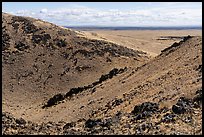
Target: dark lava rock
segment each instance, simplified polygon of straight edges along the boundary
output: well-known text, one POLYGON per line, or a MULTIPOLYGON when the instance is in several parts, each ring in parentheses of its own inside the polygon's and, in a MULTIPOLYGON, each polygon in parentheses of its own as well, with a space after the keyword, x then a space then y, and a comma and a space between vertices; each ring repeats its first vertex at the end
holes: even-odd
POLYGON ((20 43, 16 44, 15 48, 16 48, 21 51, 22 51, 29 48, 29 46, 24 44, 25 43, 19 42, 20 43))
POLYGON ((60 101, 64 100, 64 96, 62 94, 58 94, 48 100, 47 105, 43 106, 43 108, 48 107, 55 105, 60 101))
POLYGON ((150 102, 147 102, 143 103, 140 105, 135 106, 133 111, 132 112, 135 116, 136 114, 135 120, 143 119, 150 116, 154 113, 158 111, 159 107, 159 104, 150 102))
POLYGON ((102 80, 103 81, 107 80, 109 77, 109 75, 102 75, 99 80, 101 84, 102 80))
POLYGON ((188 116, 189 117, 186 117, 183 121, 186 123, 191 123, 193 121, 192 117, 188 116))
POLYGON ((185 37, 183 37, 183 41, 182 39, 178 44, 177 42, 173 43, 170 47, 168 47, 161 51, 161 53, 167 52, 166 53, 167 56, 168 54, 173 52, 174 50, 175 52, 176 47, 179 47, 182 43, 191 38, 193 38, 189 35, 185 37))
POLYGON ((199 104, 203 103, 202 102, 202 89, 201 89, 197 91, 196 90, 196 95, 193 99, 193 101, 199 104))
POLYGON ((112 102, 112 106, 116 106, 120 105, 123 101, 122 99, 116 99, 112 102))
POLYGON ((23 23, 22 30, 23 28, 24 32, 30 34, 28 33, 33 33, 39 30, 38 29, 33 23, 31 23, 33 22, 23 17, 18 16, 14 16, 13 18, 12 16, 12 22, 13 28, 14 26, 16 30, 17 29, 20 27, 15 26, 17 22, 19 22, 23 23))
POLYGON ((90 92, 92 93, 96 92, 96 88, 92 88, 94 89, 90 92))
POLYGON ((173 105, 172 107, 172 111, 177 114, 181 114, 186 112, 186 110, 183 106, 173 105))
MULTIPOLYGON (((75 130, 71 129, 73 130, 67 130, 63 131, 63 135, 78 135, 75 130)), ((78 131, 78 133, 79 133, 79 132, 78 131)))
POLYGON ((2 29, 2 50, 4 50, 8 49, 10 45, 9 44, 10 39, 11 39, 8 33, 6 32, 7 30, 5 26, 3 26, 2 29))
MULTIPOLYGON (((65 97, 67 98, 68 97, 72 97, 75 93, 75 95, 85 90, 92 88, 97 85, 108 79, 109 79, 116 75, 124 72, 127 68, 126 66, 124 69, 119 69, 115 68, 113 69, 107 74, 101 76, 98 81, 96 81, 89 85, 81 87, 73 88, 72 88, 66 93, 65 97)), ((116 104, 118 104, 123 100, 118 100, 117 99, 116 104)), ((94 89, 95 90, 94 88, 92 94, 94 91, 95 93, 94 89)), ((88 66, 87 68, 89 68, 88 66)))
POLYGON ((169 53, 175 51, 171 49, 180 45, 180 43, 174 42, 170 47, 166 48, 160 52, 163 52, 161 53, 169 51, 169 53))
POLYGON ((191 109, 192 105, 192 104, 191 100, 184 97, 180 97, 180 98, 176 104, 177 105, 173 105, 172 107, 172 111, 177 114, 182 114, 191 109))
POLYGON ((77 94, 83 91, 84 89, 85 91, 84 87, 79 87, 75 88, 71 88, 70 91, 68 91, 65 96, 66 97, 70 97, 74 95, 72 94, 77 94))
POLYGON ((127 70, 127 68, 126 66, 123 70, 122 68, 120 69, 115 68, 111 70, 108 74, 104 75, 103 74, 99 80, 100 83, 108 79, 114 78, 112 77, 115 76, 118 74, 120 74, 127 70))
POLYGON ((42 35, 33 35, 32 37, 32 41, 35 43, 40 44, 40 42, 43 42, 45 45, 46 43, 50 38, 51 40, 51 36, 48 34, 44 34, 42 35))
POLYGON ((200 64, 196 70, 197 72, 198 70, 201 74, 202 70, 202 63, 201 66, 200 64))
POLYGON ((183 42, 184 42, 189 39, 193 37, 189 35, 183 38, 183 42))
POLYGON ((59 39, 61 40, 56 40, 56 45, 59 47, 63 47, 67 46, 67 44, 65 40, 59 39))
POLYGON ((75 55, 79 53, 88 58, 94 55, 95 53, 90 51, 79 49, 81 50, 78 50, 72 54, 72 57, 76 56, 75 55))
POLYGON ((88 119, 85 123, 85 127, 90 128, 92 128, 97 125, 101 123, 101 119, 94 120, 88 119))
POLYGON ((110 118, 106 119, 105 119, 101 125, 103 127, 105 127, 110 128, 110 127, 112 124, 112 119, 110 118))
POLYGON ((175 116, 177 115, 169 113, 168 113, 166 114, 165 114, 161 120, 161 122, 166 122, 167 123, 176 121, 175 120, 175 116))
POLYGON ((143 103, 140 105, 135 106, 133 111, 131 112, 134 113, 138 113, 146 111, 153 111, 151 112, 156 111, 159 109, 159 105, 156 103, 148 102, 144 102, 146 103, 143 103))
POLYGON ((160 112, 165 113, 170 109, 166 107, 164 107, 160 109, 160 112))
POLYGON ((80 109, 84 108, 86 106, 81 106, 80 109))
POLYGON ((68 129, 75 126, 77 124, 73 122, 70 123, 67 123, 63 128, 63 130, 68 129))
POLYGON ((26 124, 26 121, 22 118, 18 119, 16 119, 16 123, 20 125, 22 125, 26 124))
POLYGON ((135 131, 135 134, 138 135, 145 135, 145 133, 149 132, 150 129, 153 129, 153 124, 152 123, 148 123, 144 122, 144 123, 136 125, 135 129, 134 127, 135 131))

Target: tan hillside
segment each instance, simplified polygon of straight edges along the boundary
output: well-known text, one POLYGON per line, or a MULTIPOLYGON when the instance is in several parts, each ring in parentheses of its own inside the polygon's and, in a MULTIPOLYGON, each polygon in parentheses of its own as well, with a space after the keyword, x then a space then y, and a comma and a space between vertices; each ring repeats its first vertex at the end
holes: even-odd
POLYGON ((50 23, 35 19, 15 16, 3 13, 2 18, 3 33, 2 36, 2 53, 3 57, 2 61, 3 73, 3 108, 20 116, 27 112, 31 108, 40 106, 49 98, 55 94, 61 92, 65 93, 71 88, 77 87, 89 84, 96 80, 103 74, 107 73, 114 68, 123 68, 126 66, 136 66, 148 60, 144 52, 131 50, 118 45, 107 42, 95 40, 91 40, 84 38, 78 37, 75 32, 55 25, 50 23))
POLYGON ((77 32, 43 21, 25 17, 20 17, 2 13, 2 80, 2 124, 3 122, 2 134, 61 134, 65 135, 78 134, 140 134, 144 135, 149 134, 202 134, 202 40, 200 36, 194 37, 188 36, 183 38, 179 43, 175 43, 169 47, 161 51, 161 54, 153 58, 148 57, 145 52, 126 48, 126 45, 118 45, 107 41, 90 39, 84 37, 80 37, 77 32))

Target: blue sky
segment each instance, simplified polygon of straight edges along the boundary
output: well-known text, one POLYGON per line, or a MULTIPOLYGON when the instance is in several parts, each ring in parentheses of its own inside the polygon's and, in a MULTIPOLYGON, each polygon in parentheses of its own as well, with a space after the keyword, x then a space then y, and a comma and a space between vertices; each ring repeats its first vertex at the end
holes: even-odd
POLYGON ((67 26, 82 26, 86 25, 97 26, 202 26, 202 3, 200 2, 2 2, 2 11, 8 13, 21 16, 27 16, 37 18, 54 23, 58 25, 67 26))

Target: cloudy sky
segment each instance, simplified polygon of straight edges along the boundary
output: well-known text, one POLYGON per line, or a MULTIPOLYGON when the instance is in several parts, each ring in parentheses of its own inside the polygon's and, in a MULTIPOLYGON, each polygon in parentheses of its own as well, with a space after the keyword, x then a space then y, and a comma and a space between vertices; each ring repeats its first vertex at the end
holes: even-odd
POLYGON ((202 2, 140 2, 2 2, 2 11, 8 13, 21 16, 27 16, 37 18, 54 23, 58 25, 67 26, 202 26, 202 2))

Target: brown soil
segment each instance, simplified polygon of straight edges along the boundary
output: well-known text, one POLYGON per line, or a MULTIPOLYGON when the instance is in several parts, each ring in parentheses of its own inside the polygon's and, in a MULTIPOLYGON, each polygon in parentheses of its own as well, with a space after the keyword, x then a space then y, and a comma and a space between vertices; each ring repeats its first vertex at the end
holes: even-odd
POLYGON ((2 134, 106 134, 202 134, 202 40, 200 36, 192 37, 185 37, 184 40, 167 48, 159 48, 160 52, 156 52, 157 56, 153 58, 144 52, 127 48, 129 46, 115 44, 108 41, 92 39, 79 36, 78 32, 63 28, 50 23, 35 19, 15 16, 3 13, 2 18, 2 71, 3 76, 2 89, 2 105, 3 109, 2 118, 2 134), (45 105, 48 104, 50 99, 51 105, 45 105))

